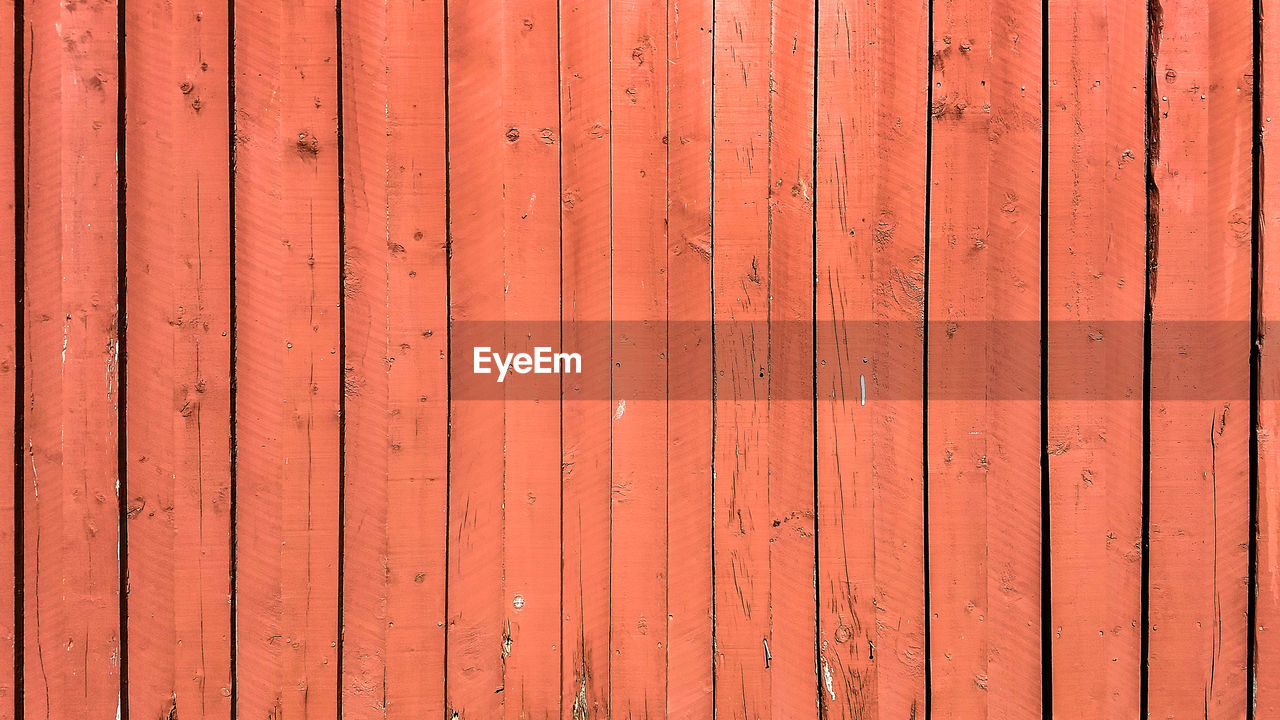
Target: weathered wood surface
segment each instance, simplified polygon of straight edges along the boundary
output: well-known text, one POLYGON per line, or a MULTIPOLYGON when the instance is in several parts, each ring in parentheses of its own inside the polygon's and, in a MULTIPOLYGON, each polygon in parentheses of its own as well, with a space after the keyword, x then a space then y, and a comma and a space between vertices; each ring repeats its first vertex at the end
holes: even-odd
POLYGON ((1144 2, 1080 2, 1066 0, 1049 4, 1049 62, 1047 202, 1047 290, 1048 338, 1047 419, 1052 657, 1052 696, 1055 718, 1138 717, 1141 707, 1143 540, 1143 378, 1146 283, 1146 166, 1138 160, 1146 132, 1145 71, 1147 9, 1144 2))
POLYGON ((0 135, 0 433, 10 438, 11 471, 0 491, 0 619, 0 719, 21 718, 785 718, 1271 717, 1280 711, 1280 478, 1275 449, 1280 371, 1268 326, 1277 301, 1275 140, 1280 44, 1273 1, 804 0, 321 0, 224 3, 1 2, 0 135), (493 376, 473 372, 475 346, 511 353, 543 346, 583 355, 582 374, 493 376))

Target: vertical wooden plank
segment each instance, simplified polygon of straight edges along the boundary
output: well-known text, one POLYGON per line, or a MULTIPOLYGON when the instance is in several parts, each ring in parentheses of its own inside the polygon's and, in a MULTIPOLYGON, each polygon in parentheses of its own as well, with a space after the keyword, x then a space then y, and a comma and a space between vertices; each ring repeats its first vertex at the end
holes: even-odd
POLYGON ((716 8, 714 180, 715 246, 714 254, 716 405, 714 468, 715 502, 717 710, 735 717, 806 717, 817 713, 814 579, 815 575, 812 399, 813 97, 814 5, 748 1, 723 3, 716 8))
POLYGON ((129 178, 126 247, 128 350, 139 361, 129 366, 127 418, 129 601, 129 709, 142 717, 231 718, 230 517, 230 364, 230 182, 228 6, 183 1, 130 3, 125 7, 126 57, 126 147, 129 178))
POLYGON ((1048 289, 1048 405, 1053 641, 1053 708, 1055 717, 1088 720, 1101 717, 1137 717, 1140 711, 1142 569, 1143 375, 1146 185, 1143 167, 1147 6, 1139 0, 1109 0, 1105 3, 1053 0, 1049 6, 1049 46, 1048 289))
POLYGON ((559 383, 512 377, 494 387, 490 376, 472 375, 473 341, 477 327, 496 327, 496 351, 517 353, 559 345, 560 287, 558 18, 555 0, 539 0, 517 5, 483 2, 449 4, 449 92, 451 117, 467 120, 450 123, 450 157, 468 159, 450 164, 451 296, 454 332, 453 377, 471 391, 454 391, 451 456, 448 689, 450 709, 462 717, 527 717, 560 714, 561 685, 560 424, 559 383), (491 384, 502 403, 483 401, 471 394, 481 382, 491 384))
POLYGON ((245 717, 330 718, 337 713, 338 551, 339 532, 340 254, 338 180, 336 11, 332 1, 306 0, 299 2, 242 2, 235 5, 236 138, 235 215, 237 484, 236 539, 238 713, 245 717))
POLYGON ((120 706, 119 542, 117 503, 118 453, 117 100, 118 95, 117 6, 109 0, 73 6, 46 0, 29 0, 25 6, 25 198, 25 332, 24 647, 24 707, 27 717, 104 717, 120 706))
POLYGON ((817 316, 820 653, 820 691, 824 717, 845 719, 924 716, 923 372, 924 266, 928 97, 928 4, 917 0, 890 0, 868 4, 842 1, 820 5, 818 85, 817 248, 817 316))
POLYGON ((667 42, 665 2, 611 2, 611 22, 612 288, 613 326, 611 347, 612 367, 612 543, 610 579, 611 635, 611 712, 618 717, 643 717, 666 708, 667 552, 667 498, 666 315, 667 311, 666 244, 666 89, 667 42))
POLYGON ((451 122, 448 129, 449 177, 450 322, 453 329, 450 351, 452 396, 449 441, 449 488, 446 701, 451 718, 503 718, 507 604, 511 602, 504 581, 503 528, 503 475, 506 467, 503 407, 466 398, 461 391, 469 384, 482 381, 472 377, 472 351, 462 340, 469 326, 503 320, 505 284, 503 254, 505 207, 502 201, 508 125, 503 98, 492 86, 502 75, 503 42, 508 25, 500 0, 449 1, 446 6, 449 117, 468 119, 464 122, 451 122))
POLYGON ((946 0, 934 4, 933 34, 932 181, 928 275, 928 441, 932 714, 934 718, 1033 718, 1041 715, 1040 544, 1040 303, 1041 3, 1022 0, 946 0))
POLYGON ((343 718, 444 717, 445 593, 448 407, 447 398, 448 319, 445 206, 444 3, 439 0, 396 0, 386 3, 355 2, 344 6, 342 16, 344 145, 346 406, 343 613, 343 718))
POLYGON ((768 311, 768 359, 764 369, 768 395, 768 415, 766 423, 768 484, 768 524, 761 528, 769 543, 769 634, 764 660, 771 678, 772 716, 780 719, 816 717, 818 709, 816 655, 816 596, 814 370, 813 332, 815 219, 814 196, 814 146, 816 1, 771 0, 769 165, 768 311))
POLYGON ((1241 0, 1206 4, 1181 0, 1167 0, 1154 8, 1152 54, 1155 125, 1151 138, 1152 210, 1149 293, 1151 310, 1150 423, 1149 706, 1152 717, 1240 718, 1246 715, 1249 688, 1246 676, 1249 506, 1249 401, 1251 284, 1252 4, 1241 0))
POLYGON ((687 0, 667 2, 667 255, 668 292, 667 383, 668 410, 667 481, 668 603, 667 644, 667 716, 680 720, 712 717, 713 709, 712 465, 711 240, 712 4, 711 0, 687 0))
MULTIPOLYGON (((502 116, 519 138, 490 136, 485 139, 505 146, 503 175, 505 300, 506 352, 533 352, 535 347, 560 346, 560 183, 558 53, 558 3, 554 0, 504 5, 505 60, 499 88, 508 102, 502 116)), ((509 645, 505 661, 505 715, 509 720, 560 715, 561 662, 560 505, 561 501, 560 390, 558 382, 518 382, 512 378, 506 383, 505 400, 504 548, 504 568, 508 594, 503 603, 509 645)))
MULTIPOLYGON (((15 123, 22 109, 13 104, 0 114, 0 194, 0 256, 7 264, 0 268, 0 438, 12 439, 15 466, 19 459, 16 422, 19 363, 17 355, 17 331, 16 256, 18 245, 15 210, 17 195, 15 157, 15 123)), ((8 720, 16 717, 17 705, 14 671, 14 661, 18 642, 15 613, 16 589, 21 579, 16 576, 15 474, 7 471, 0 478, 0 577, 13 578, 14 589, 0 596, 0 719, 8 720)), ((13 65, 15 61, 16 0, 0 1, 0 95, 0 102, 11 103, 15 98, 13 65)))
POLYGON ((562 595, 562 716, 580 720, 610 718, 610 553, 611 451, 610 260, 611 256, 610 125, 610 5, 599 0, 575 0, 560 3, 561 170, 563 340, 565 351, 580 353, 584 359, 583 374, 563 376, 562 477, 563 481, 561 541, 563 560, 562 595))
POLYGON ((1280 120, 1280 81, 1275 76, 1275 68, 1280 68, 1280 2, 1265 0, 1261 5, 1261 46, 1253 49, 1260 54, 1263 76, 1254 80, 1261 83, 1261 168, 1254 168, 1260 203, 1258 213, 1260 246, 1254 248, 1259 262, 1257 343, 1259 352, 1257 448, 1256 609, 1254 627, 1254 672, 1252 678, 1256 718, 1280 717, 1280 543, 1280 372, 1280 353, 1271 334, 1280 315, 1280 263, 1274 251, 1280 231, 1280 147, 1280 130, 1273 129, 1280 120))
POLYGON ((772 716, 764 646, 769 633, 769 523, 766 427, 768 390, 764 376, 767 364, 769 143, 769 3, 765 0, 721 0, 715 3, 713 182, 713 258, 715 417, 713 468, 714 500, 716 712, 732 718, 760 718, 772 716))

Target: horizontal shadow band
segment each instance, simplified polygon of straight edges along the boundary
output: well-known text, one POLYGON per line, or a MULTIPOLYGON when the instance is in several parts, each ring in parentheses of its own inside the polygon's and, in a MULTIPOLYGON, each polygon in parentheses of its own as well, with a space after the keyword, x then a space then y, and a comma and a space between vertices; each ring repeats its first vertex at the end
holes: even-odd
MULTIPOLYGON (((929 353, 924 350, 926 323, 911 320, 849 321, 686 320, 508 321, 460 320, 455 313, 449 353, 438 361, 450 363, 452 401, 592 401, 643 400, 744 402, 813 400, 816 384, 818 401, 860 406, 883 402, 953 401, 1040 402, 1043 381, 1049 401, 1142 401, 1144 344, 1148 326, 1141 321, 1011 320, 937 321, 928 323, 929 353), (1047 377, 1041 377, 1041 358, 1047 347, 1047 377)), ((1151 323, 1151 402, 1231 402, 1249 399, 1249 348, 1255 333, 1249 320, 1190 320, 1151 323)))

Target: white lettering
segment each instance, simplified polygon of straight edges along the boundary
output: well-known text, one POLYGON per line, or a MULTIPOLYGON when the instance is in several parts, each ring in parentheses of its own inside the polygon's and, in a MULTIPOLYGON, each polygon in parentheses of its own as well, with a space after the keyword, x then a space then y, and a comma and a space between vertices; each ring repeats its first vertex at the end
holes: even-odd
POLYGON ((507 373, 511 367, 514 353, 507 353, 504 358, 495 353, 493 357, 499 369, 499 376, 497 381, 500 383, 504 382, 507 373))
POLYGON ((582 360, 580 353, 556 353, 554 359, 554 372, 559 373, 581 374, 582 360), (562 361, 564 369, 562 371, 562 361))
POLYGON ((552 357, 549 347, 536 347, 534 355, 534 372, 537 374, 550 374, 552 371, 550 364, 552 357))
POLYGON ((473 348, 473 373, 478 374, 490 374, 494 372, 490 365, 497 368, 497 382, 504 382, 509 372, 513 371, 518 374, 555 374, 560 373, 581 374, 583 361, 579 353, 554 352, 550 347, 541 346, 535 347, 533 353, 495 353, 490 347, 481 346, 473 348))

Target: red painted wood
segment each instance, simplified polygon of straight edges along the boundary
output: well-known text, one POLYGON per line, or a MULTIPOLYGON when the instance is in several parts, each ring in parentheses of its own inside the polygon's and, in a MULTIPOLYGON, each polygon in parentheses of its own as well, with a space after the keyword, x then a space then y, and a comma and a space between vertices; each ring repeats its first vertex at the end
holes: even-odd
MULTIPOLYGON (((502 718, 505 699, 506 619, 510 599, 504 579, 503 492, 505 430, 503 406, 455 399, 451 404, 449 475, 446 704, 449 711, 460 718, 502 718)), ((466 123, 450 123, 448 136, 449 158, 468 158, 466 163, 449 163, 450 320, 454 327, 503 319, 505 286, 503 268, 503 234, 505 209, 502 199, 508 125, 500 92, 493 92, 494 78, 499 78, 507 18, 496 0, 447 4, 448 95, 450 118, 469 117, 466 123)), ((461 342, 461 353, 451 348, 451 377, 462 387, 479 381, 471 376, 473 360, 461 342)))
POLYGON ((1149 703, 1151 716, 1243 717, 1248 704, 1249 684, 1246 677, 1249 505, 1249 378, 1251 279, 1252 75, 1250 5, 1240 2, 1204 4, 1176 0, 1163 3, 1155 17, 1154 57, 1157 126, 1152 143, 1153 207, 1150 268, 1151 338, 1150 476, 1149 703))
POLYGON ((1040 310, 1041 7, 1038 3, 977 0, 949 0, 934 4, 931 222, 928 272, 928 510, 929 514, 932 711, 933 718, 1033 718, 1041 714, 1040 549, 1040 367, 1038 322, 1040 310))
POLYGON ((577 720, 609 718, 610 678, 611 427, 610 378, 611 255, 609 3, 593 0, 560 3, 561 109, 562 335, 564 348, 590 359, 582 375, 565 376, 562 382, 563 426, 561 554, 562 558, 562 715, 577 720))
POLYGON ((1147 3, 1122 0, 1104 3, 1062 0, 1049 5, 1049 36, 1048 297, 1048 426, 1053 644, 1053 712, 1060 718, 1136 717, 1140 710, 1143 502, 1142 405, 1145 265, 1146 189, 1143 166, 1147 3))
MULTIPOLYGON (((450 163, 451 303, 455 339, 486 326, 502 352, 529 352, 535 347, 560 345, 560 179, 557 5, 545 0, 513 6, 487 1, 449 7, 449 97, 451 117, 468 120, 450 124, 450 157, 467 159, 450 163)), ((451 427, 448 671, 448 706, 461 717, 509 717, 559 715, 561 708, 560 486, 561 472, 559 385, 514 376, 487 396, 506 401, 499 403, 455 391, 451 427)), ((491 380, 472 373, 471 340, 459 339, 453 354, 452 378, 472 391, 491 380)))
MULTIPOLYGON (((500 135, 487 135, 485 140, 500 145, 504 153, 502 195, 475 196, 474 200, 503 205, 502 255, 489 262, 487 273, 503 267, 503 318, 509 325, 506 341, 507 352, 532 352, 536 346, 560 346, 560 204, 559 112, 557 2, 538 0, 514 6, 503 4, 504 69, 499 86, 504 101, 502 120, 510 125, 500 135), (513 127, 520 135, 513 143, 506 134, 513 127)), ((502 600, 505 630, 511 643, 505 658, 505 715, 509 720, 560 715, 561 662, 560 509, 561 500, 560 393, 558 383, 518 383, 514 378, 506 385, 503 458, 504 570, 507 593, 502 600)), ((485 657, 492 663, 491 647, 485 657)))
POLYGON ((817 412, 820 632, 819 636, 820 694, 825 718, 922 717, 925 711, 924 654, 923 402, 922 398, 925 242, 928 4, 914 1, 863 4, 839 2, 819 7, 817 216, 817 412))
POLYGON ((715 703, 717 712, 733 718, 772 717, 769 673, 765 666, 765 644, 769 635, 769 527, 767 443, 767 343, 769 257, 768 253, 769 143, 769 3, 758 0, 722 0, 715 4, 713 178, 713 287, 715 387, 713 476, 715 577, 715 703))
MULTIPOLYGON (((607 3, 584 2, 561 6, 562 250, 563 346, 608 363, 610 302, 609 81, 609 12, 607 3)), ((563 384, 563 444, 562 595, 563 611, 562 704, 576 719, 609 717, 609 673, 610 441, 609 370, 596 370, 580 377, 566 378, 563 384)))
POLYGON ((716 387, 715 424, 716 707, 732 717, 806 717, 817 711, 813 521, 812 346, 808 320, 812 305, 813 7, 746 1, 716 5, 714 137, 714 298, 716 387))
POLYGON ((667 275, 666 76, 668 38, 665 4, 619 2, 611 5, 611 57, 612 253, 611 274, 613 331, 612 336, 612 500, 610 708, 615 717, 643 717, 667 706, 667 504, 668 482, 665 452, 669 439, 665 398, 668 368, 666 358, 667 275))
POLYGON ((24 709, 26 717, 106 717, 120 707, 119 547, 117 491, 118 470, 119 337, 117 257, 117 6, 109 1, 70 6, 44 0, 29 0, 24 7, 25 226, 24 489, 24 709))
MULTIPOLYGON (((15 656, 22 641, 17 635, 15 611, 16 590, 19 580, 16 575, 15 475, 7 473, 0 480, 0 577, 13 578, 13 589, 0 594, 0 673, 0 720, 16 718, 15 656)), ((10 263, 0 269, 0 438, 11 439, 14 464, 21 461, 16 439, 17 387, 21 367, 17 352, 18 307, 16 301, 16 264, 10 263)), ((16 211, 15 123, 17 119, 17 107, 0 113, 0 192, 5 193, 0 207, 0 258, 15 258, 19 240, 16 235, 16 211)), ((0 98, 14 98, 14 75, 13 71, 16 13, 15 0, 5 0, 0 6, 0 98)))
POLYGON ((129 654, 129 711, 139 717, 230 718, 232 694, 230 584, 231 512, 231 411, 230 156, 228 72, 228 7, 146 2, 126 5, 126 153, 128 177, 126 257, 128 327, 127 352, 138 361, 128 366, 126 459, 128 464, 129 654))
MULTIPOLYGON (((0 396, 25 388, 0 414, 18 453, 20 488, 0 482, 0 576, 22 566, 20 611, 0 601, 0 717, 226 717, 458 717, 1026 718, 1131 716, 1243 718, 1277 713, 1277 469, 1272 448, 1279 388, 1266 325, 1277 289, 1251 222, 1274 223, 1271 180, 1251 164, 1255 50, 1273 65, 1275 27, 1249 3, 968 0, 586 2, 582 0, 348 3, 134 4, 0 4, 26 66, 0 68, 0 98, 20 79, 27 93, 0 125, 6 143, 21 116, 22 154, 0 151, 0 184, 20 185, 0 224, 0 255, 25 266, 0 271, 0 396), (550 346, 584 355, 583 375, 475 376, 474 346, 508 352, 550 346), (1150 584, 1143 588, 1143 514, 1150 516, 1150 584), (1250 332, 1260 337, 1261 372, 1250 388, 1250 332), (127 635, 121 629, 120 567, 128 568, 127 635), (1257 509, 1257 567, 1249 566, 1249 512, 1257 509), (127 207, 118 207, 117 163, 128 168, 127 207), (1050 598, 1042 598, 1041 553, 1051 557, 1050 598), (1041 457, 1048 451, 1048 508, 1041 508, 1041 457), (128 64, 122 105, 115 83, 120 52, 128 64), (1042 697, 1048 638, 1054 697, 1042 697), (128 324, 115 308, 123 269, 128 324), (1139 696, 1146 643, 1149 697, 1139 696), (1148 323, 1152 366, 1141 366, 1148 323)), ((1275 91, 1263 82, 1261 121, 1268 128, 1275 91)))
POLYGON ((667 715, 680 720, 710 717, 713 713, 712 456, 711 242, 712 2, 705 0, 667 2, 667 269, 667 419, 668 427, 667 464, 667 715))
MULTIPOLYGON (((1260 246, 1254 247, 1260 270, 1256 290, 1259 311, 1258 344, 1260 359, 1258 392, 1257 461, 1257 506, 1256 619, 1251 631, 1255 641, 1253 684, 1256 719, 1280 716, 1280 446, 1280 356, 1272 336, 1280 316, 1280 262, 1275 251, 1280 225, 1280 151, 1275 123, 1280 121, 1280 82, 1267 82, 1265 73, 1261 81, 1262 154, 1260 168, 1255 168, 1254 182, 1259 183, 1260 205, 1255 221, 1260 222, 1260 246)), ((1280 5, 1269 0, 1262 5, 1261 48, 1254 47, 1254 53, 1261 53, 1264 73, 1280 66, 1280 5)))
POLYGON ((769 235, 767 253, 768 358, 764 368, 768 394, 766 430, 768 524, 760 526, 759 538, 768 538, 769 610, 768 650, 772 717, 792 719, 816 716, 818 708, 816 646, 816 569, 813 388, 814 376, 813 311, 814 299, 814 148, 816 3, 772 0, 771 76, 768 170, 769 235))
POLYGON ((444 50, 444 4, 438 1, 404 0, 387 4, 357 3, 345 6, 342 13, 346 294, 344 308, 347 373, 343 604, 343 717, 444 717, 445 595, 448 407, 447 369, 448 331, 444 50))
POLYGON ((235 174, 236 422, 236 685, 238 714, 248 717, 331 718, 337 714, 338 668, 339 419, 341 384, 339 308, 341 297, 337 115, 338 70, 336 12, 332 3, 310 0, 300 3, 240 3, 235 6, 236 138, 235 174))

